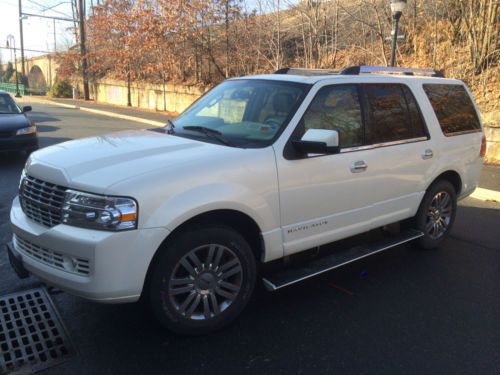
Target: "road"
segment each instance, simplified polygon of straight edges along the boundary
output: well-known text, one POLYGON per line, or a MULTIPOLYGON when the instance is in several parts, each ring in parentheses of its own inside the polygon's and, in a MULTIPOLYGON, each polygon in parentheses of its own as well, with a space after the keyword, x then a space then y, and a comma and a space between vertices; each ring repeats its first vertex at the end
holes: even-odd
MULTIPOLYGON (((46 374, 195 374, 199 373, 236 374, 307 374, 311 373, 332 374, 500 374, 500 205, 468 198, 461 202, 454 229, 449 239, 436 251, 421 251, 410 245, 399 247, 275 293, 268 293, 259 286, 247 309, 236 323, 224 331, 202 337, 181 337, 162 330, 140 304, 104 305, 92 303, 63 293, 51 296, 79 353, 67 362, 47 370, 46 374)), ((38 121, 42 147, 63 141, 117 130, 147 128, 148 126, 49 105, 33 104, 32 118, 38 121)), ((10 203, 16 193, 19 176, 25 160, 22 155, 0 155, 0 243, 9 242, 11 235, 8 219, 10 203)), ((4 250, 0 254, 0 296, 40 285, 36 279, 18 280, 8 264, 4 250)), ((487 168, 485 180, 491 187, 499 187, 489 174, 498 174, 498 168, 487 168)))

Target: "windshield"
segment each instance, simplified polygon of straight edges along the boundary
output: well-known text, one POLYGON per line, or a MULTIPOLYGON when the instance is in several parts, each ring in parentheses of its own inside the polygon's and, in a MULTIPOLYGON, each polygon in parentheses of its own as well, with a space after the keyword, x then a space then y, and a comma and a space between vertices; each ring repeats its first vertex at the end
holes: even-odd
POLYGON ((22 112, 21 110, 14 101, 9 94, 0 94, 0 114, 18 114, 22 112))
POLYGON ((269 145, 286 125, 303 99, 310 85, 298 83, 266 80, 243 79, 226 81, 217 86, 202 97, 177 118, 174 122, 174 131, 169 133, 240 147, 263 147, 269 145))

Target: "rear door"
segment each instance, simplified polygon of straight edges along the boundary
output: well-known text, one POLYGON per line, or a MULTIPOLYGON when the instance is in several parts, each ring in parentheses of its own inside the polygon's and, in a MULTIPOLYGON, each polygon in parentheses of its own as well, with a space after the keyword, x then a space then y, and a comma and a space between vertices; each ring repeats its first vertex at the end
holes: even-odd
POLYGON ((363 85, 364 98, 367 117, 365 135, 365 145, 373 149, 368 167, 377 172, 373 177, 373 184, 378 188, 371 191, 374 203, 371 209, 371 220, 370 227, 374 228, 404 219, 415 214, 425 191, 426 184, 433 171, 434 147, 419 107, 411 90, 407 85, 400 83, 370 83, 363 85))

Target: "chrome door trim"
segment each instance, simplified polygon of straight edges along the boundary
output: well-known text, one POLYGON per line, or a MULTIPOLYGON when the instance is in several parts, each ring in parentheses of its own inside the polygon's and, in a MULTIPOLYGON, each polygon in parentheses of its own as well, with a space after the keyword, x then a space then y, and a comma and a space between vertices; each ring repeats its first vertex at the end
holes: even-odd
POLYGON ((430 139, 427 137, 419 137, 417 138, 413 138, 409 139, 386 142, 385 142, 369 145, 344 148, 340 150, 340 153, 344 153, 351 152, 367 150, 390 146, 412 143, 424 141, 430 139))

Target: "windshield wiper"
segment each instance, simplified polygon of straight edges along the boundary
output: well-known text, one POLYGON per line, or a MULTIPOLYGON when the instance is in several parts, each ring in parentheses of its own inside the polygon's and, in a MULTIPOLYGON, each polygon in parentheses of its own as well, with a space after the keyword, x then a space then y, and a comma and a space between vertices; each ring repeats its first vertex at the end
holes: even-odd
POLYGON ((218 130, 207 127, 201 126, 184 126, 183 129, 192 131, 201 132, 210 137, 214 139, 216 139, 220 142, 228 146, 234 146, 231 141, 224 137, 222 133, 218 130))

